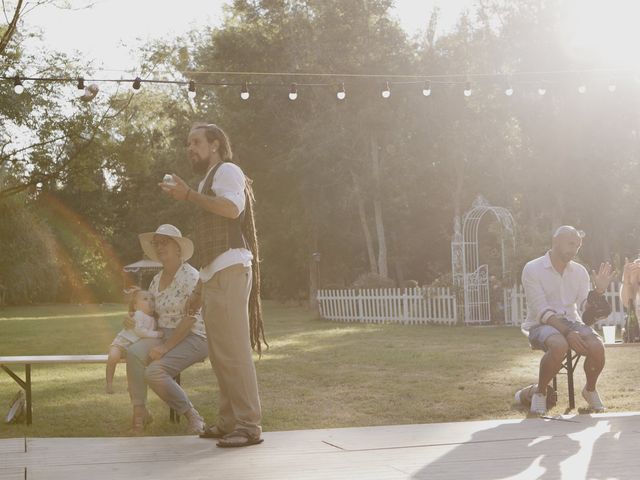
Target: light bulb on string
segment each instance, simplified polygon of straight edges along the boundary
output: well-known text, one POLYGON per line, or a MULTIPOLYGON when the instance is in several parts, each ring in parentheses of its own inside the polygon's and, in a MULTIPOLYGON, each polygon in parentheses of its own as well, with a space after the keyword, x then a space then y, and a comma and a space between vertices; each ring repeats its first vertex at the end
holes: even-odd
POLYGON ((617 84, 616 86, 615 82, 611 81, 608 86, 608 90, 610 93, 614 93, 617 89, 617 84))
POLYGON ((296 100, 298 96, 297 89, 297 85, 294 83, 292 83, 290 87, 289 95, 289 99, 292 101, 294 101, 296 100))
POLYGON ((77 81, 76 96, 80 97, 84 96, 85 92, 85 87, 84 78, 82 77, 78 77, 77 81))
POLYGON ((422 92, 423 96, 427 97, 431 95, 431 82, 429 81, 425 81, 424 83, 422 92))
POLYGON ((586 85, 582 84, 580 86, 579 84, 578 91, 581 95, 582 94, 586 93, 587 89, 586 85))
POLYGON ((188 84, 188 97, 193 100, 194 99, 195 99, 197 94, 196 90, 196 86, 195 81, 191 80, 190 80, 188 84))
POLYGON ((346 97, 346 92, 344 87, 344 83, 341 83, 339 87, 338 91, 336 94, 337 99, 340 100, 344 100, 346 97))
POLYGON ((540 96, 544 96, 545 95, 547 91, 546 87, 540 86, 538 89, 538 93, 540 96))
POLYGON ((504 91, 505 95, 509 97, 513 95, 514 91, 513 87, 509 84, 504 91))
POLYGON ((132 87, 133 91, 138 93, 141 87, 141 79, 140 77, 136 77, 133 82, 132 87))
POLYGON ((241 89, 240 98, 243 100, 248 100, 250 96, 250 94, 248 88, 247 82, 244 82, 241 89))
POLYGON ((17 74, 14 78, 14 92, 19 95, 23 93, 24 91, 24 87, 20 78, 17 74))
POLYGON ((386 99, 390 97, 391 93, 390 86, 389 81, 385 82, 385 87, 381 93, 382 97, 386 99))
POLYGON ((463 93, 465 94, 463 95, 467 97, 471 96, 472 93, 471 84, 468 80, 465 84, 465 87, 463 93))

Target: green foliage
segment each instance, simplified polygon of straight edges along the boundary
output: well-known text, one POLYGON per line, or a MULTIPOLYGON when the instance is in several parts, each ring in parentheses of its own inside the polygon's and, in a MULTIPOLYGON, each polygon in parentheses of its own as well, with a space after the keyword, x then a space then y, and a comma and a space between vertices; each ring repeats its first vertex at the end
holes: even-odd
POLYGON ((22 194, 0 203, 0 249, 3 253, 0 257, 0 283, 5 293, 5 301, 9 304, 21 304, 55 300, 64 283, 60 276, 60 266, 53 240, 53 233, 45 222, 35 214, 34 210, 29 205, 25 206, 26 196, 22 194))
MULTIPOLYGON (((390 0, 360 2, 295 0, 236 0, 227 8, 224 24, 171 41, 150 43, 143 51, 142 72, 165 71, 170 78, 235 84, 227 87, 199 87, 195 102, 187 101, 185 89, 144 88, 134 99, 125 94, 102 95, 92 104, 71 103, 57 86, 37 85, 16 101, 8 82, 0 83, 0 136, 7 145, 0 152, 0 199, 42 181, 43 187, 33 198, 56 198, 95 234, 78 242, 60 232, 75 231, 61 219, 51 229, 60 239, 72 267, 64 279, 102 299, 115 297, 118 268, 141 257, 137 233, 154 230, 161 223, 173 223, 188 235, 193 231, 193 206, 167 199, 156 185, 165 173, 176 173, 196 187, 198 181, 185 160, 184 142, 192 120, 216 122, 229 133, 237 162, 253 180, 257 199, 256 215, 263 257, 263 294, 269 298, 300 298, 306 295, 312 253, 321 252, 320 285, 347 286, 374 268, 368 250, 376 257, 385 239, 390 275, 399 284, 410 277, 426 285, 450 271, 450 243, 454 216, 464 214, 478 194, 514 213, 517 237, 513 273, 516 279, 524 262, 545 252, 554 226, 573 223, 587 232, 580 259, 589 264, 636 254, 640 238, 636 216, 640 199, 632 179, 638 167, 637 119, 638 89, 632 82, 619 83, 619 95, 610 95, 604 85, 594 85, 587 95, 577 95, 573 79, 556 81, 543 98, 536 93, 537 84, 515 84, 516 94, 506 98, 499 83, 477 79, 468 99, 445 78, 432 82, 432 96, 422 97, 422 81, 393 84, 389 100, 379 96, 385 78, 249 76, 203 72, 267 72, 425 74, 503 72, 506 79, 512 72, 579 69, 595 67, 566 49, 556 1, 482 2, 475 11, 461 16, 455 30, 438 37, 438 11, 425 21, 426 35, 410 40, 390 15, 390 0), (298 82, 299 99, 292 103, 286 97, 291 82, 298 82), (338 103, 335 96, 339 82, 346 82, 347 100, 338 103), (242 102, 238 92, 246 80, 252 97, 242 102), (15 151, 33 138, 34 148, 15 151), (367 245, 364 224, 372 240, 367 245)), ((19 70, 29 62, 46 65, 42 70, 51 74, 80 71, 80 62, 51 52, 38 59, 25 58, 13 45, 0 60, 5 70, 19 70)), ((497 230, 489 217, 482 222, 480 259, 495 274, 501 262, 497 230)))

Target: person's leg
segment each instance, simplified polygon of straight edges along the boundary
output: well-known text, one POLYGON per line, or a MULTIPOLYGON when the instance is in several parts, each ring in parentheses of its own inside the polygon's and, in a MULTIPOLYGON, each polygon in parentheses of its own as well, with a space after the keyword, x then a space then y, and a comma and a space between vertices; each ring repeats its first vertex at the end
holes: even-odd
POLYGON ((196 362, 204 361, 208 354, 207 343, 205 339, 194 334, 190 334, 161 358, 150 363, 145 370, 145 378, 148 385, 167 405, 181 415, 185 414, 194 407, 185 392, 174 378, 181 372, 196 362))
POLYGON ((235 265, 216 273, 212 280, 205 285, 205 298, 207 311, 205 319, 212 363, 220 386, 221 394, 225 398, 221 405, 218 427, 223 431, 240 430, 255 438, 260 436, 261 409, 258 391, 257 380, 250 341, 248 309, 248 301, 251 288, 251 268, 235 265))
POLYGON ((114 393, 112 384, 115 372, 116 367, 119 362, 121 358, 121 352, 120 348, 115 346, 111 346, 109 350, 106 366, 106 393, 110 394, 114 393))
POLYGON ((235 428, 235 419, 225 384, 222 380, 223 373, 219 368, 221 361, 217 359, 216 354, 218 351, 217 345, 221 340, 219 337, 222 333, 216 323, 216 319, 226 314, 226 295, 223 287, 220 282, 221 275, 217 272, 214 277, 204 284, 203 293, 203 307, 202 311, 207 335, 208 347, 210 362, 218 383, 219 391, 218 405, 219 405, 217 417, 215 424, 209 427, 218 433, 231 433, 235 428))
POLYGON ((587 345, 587 352, 583 367, 586 375, 586 391, 595 391, 598 378, 604 367, 605 363, 605 348, 600 338, 594 334, 582 335, 587 345))
POLYGON ((546 395, 546 388, 549 383, 562 367, 562 363, 566 356, 569 346, 564 336, 558 332, 550 335, 544 341, 546 351, 540 362, 537 392, 546 395))
POLYGON ((162 342, 157 339, 142 339, 132 344, 127 350, 126 361, 127 380, 130 398, 133 406, 145 406, 147 397, 147 385, 145 379, 145 370, 149 360, 149 350, 162 342))

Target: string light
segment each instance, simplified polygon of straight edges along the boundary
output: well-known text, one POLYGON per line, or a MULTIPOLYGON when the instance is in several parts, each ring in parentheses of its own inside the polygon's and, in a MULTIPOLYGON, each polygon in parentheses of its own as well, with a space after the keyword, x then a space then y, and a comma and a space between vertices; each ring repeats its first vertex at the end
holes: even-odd
POLYGON ((425 81, 424 83, 422 92, 423 96, 427 97, 431 95, 431 82, 429 81, 425 81))
POLYGON ((250 94, 248 88, 247 82, 244 82, 241 90, 240 97, 243 100, 248 100, 250 96, 250 94))
MULTIPOLYGON (((432 96, 432 82, 435 77, 439 83, 457 88, 462 85, 465 98, 473 95, 472 85, 477 77, 491 79, 497 84, 504 75, 490 73, 429 75, 425 81, 425 75, 343 74, 330 73, 254 72, 212 72, 190 71, 186 73, 192 77, 199 74, 211 74, 215 73, 231 75, 263 75, 289 77, 332 77, 337 79, 341 77, 356 78, 377 78, 384 81, 381 94, 384 99, 391 98, 391 85, 417 84, 422 86, 421 92, 424 97, 432 96), (384 76, 393 80, 383 80, 384 76), (394 79, 408 79, 403 81, 394 79)), ((248 100, 250 96, 247 81, 199 81, 196 89, 196 80, 184 80, 142 79, 138 76, 133 79, 114 78, 86 79, 82 76, 72 77, 23 77, 17 74, 10 76, 0 75, 0 80, 12 81, 16 94, 22 94, 26 90, 24 82, 76 83, 77 95, 85 101, 96 96, 98 83, 130 83, 134 92, 140 91, 142 83, 179 85, 187 87, 189 98, 194 99, 202 86, 214 87, 241 85, 240 99, 248 100), (93 88, 93 92, 87 92, 88 85, 93 88)), ((601 70, 531 72, 517 72, 508 75, 510 79, 514 76, 534 76, 565 75, 578 76, 587 81, 575 85, 579 94, 587 94, 589 78, 585 75, 601 72, 601 70)), ((312 81, 301 83, 290 83, 289 99, 293 101, 298 98, 298 85, 314 87, 333 87, 338 101, 346 99, 345 83, 333 81, 322 82, 312 81)), ((604 86, 611 93, 617 92, 617 77, 621 75, 640 83, 640 75, 627 71, 607 70, 608 74, 615 73, 604 86)), ((561 83, 561 79, 548 79, 533 88, 541 96, 547 95, 549 86, 561 83)), ((510 80, 506 82, 502 86, 504 95, 510 97, 516 92, 510 80)), ((283 84, 265 83, 263 85, 276 87, 283 84)), ((262 85, 258 82, 251 85, 262 85)))
POLYGON ((389 81, 385 82, 385 87, 381 93, 382 97, 386 99, 390 97, 391 93, 390 86, 389 81))
POLYGON ((19 95, 23 93, 24 91, 24 87, 20 78, 17 74, 14 78, 14 92, 19 95))
POLYGON ((191 80, 190 79, 188 86, 188 97, 193 100, 194 99, 196 98, 196 94, 197 94, 196 90, 196 86, 195 81, 191 80))
POLYGON ((514 91, 513 87, 509 84, 505 90, 505 92, 504 90, 505 95, 509 97, 513 95, 514 91))
POLYGON ((296 100, 298 96, 297 89, 297 85, 294 83, 292 83, 290 87, 289 95, 289 99, 292 101, 294 101, 296 100))

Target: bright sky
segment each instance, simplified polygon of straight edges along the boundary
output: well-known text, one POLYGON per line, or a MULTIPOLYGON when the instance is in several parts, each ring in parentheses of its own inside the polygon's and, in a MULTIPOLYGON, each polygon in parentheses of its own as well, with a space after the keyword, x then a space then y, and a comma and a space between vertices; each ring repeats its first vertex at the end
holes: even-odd
MULTIPOLYGON (((30 26, 42 29, 47 47, 69 53, 78 50, 96 66, 102 65, 105 69, 130 70, 136 66, 135 46, 151 39, 176 37, 192 28, 221 23, 223 7, 229 0, 106 0, 64 0, 75 7, 95 3, 90 9, 66 10, 47 6, 34 9, 25 20, 30 26)), ((640 67, 640 55, 636 52, 640 41, 640 29, 635 27, 640 16, 640 0, 564 0, 559 13, 566 26, 563 30, 568 51, 578 58, 588 57, 610 67, 640 67)), ((408 33, 414 34, 424 30, 434 6, 440 7, 440 25, 437 34, 453 29, 462 11, 473 10, 478 0, 396 0, 395 14, 408 33)), ((31 49, 43 48, 41 44, 32 44, 31 49)))
MULTIPOLYGON (((42 29, 47 47, 69 53, 78 50, 88 59, 95 61, 94 66, 102 65, 105 69, 128 70, 136 65, 135 55, 129 51, 140 43, 151 39, 175 36, 197 27, 220 23, 223 15, 222 6, 230 2, 223 0, 183 0, 179 2, 172 0, 97 0, 91 8, 79 10, 66 10, 47 6, 34 9, 26 18, 28 25, 42 29)), ((441 32, 454 26, 461 11, 472 7, 475 0, 396 0, 396 15, 409 33, 414 34, 425 28, 431 12, 436 5, 441 9, 441 32)), ((71 0, 71 6, 86 5, 90 0, 71 0)), ((32 43, 29 48, 39 48, 40 43, 32 43)))

